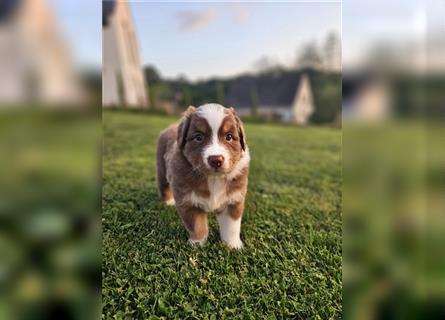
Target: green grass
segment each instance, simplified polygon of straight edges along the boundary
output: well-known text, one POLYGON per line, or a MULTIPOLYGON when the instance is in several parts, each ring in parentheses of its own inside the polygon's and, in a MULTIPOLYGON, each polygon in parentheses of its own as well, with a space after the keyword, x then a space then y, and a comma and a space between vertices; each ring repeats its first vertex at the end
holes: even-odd
POLYGON ((241 251, 230 250, 219 242, 216 218, 210 214, 210 236, 204 247, 191 247, 187 242, 187 235, 174 209, 166 206, 158 200, 155 184, 155 144, 159 132, 177 118, 119 112, 104 112, 103 191, 103 318, 202 319, 319 319, 341 318, 342 311, 341 234, 342 230, 341 191, 341 131, 328 128, 301 128, 273 125, 246 125, 247 139, 252 156, 249 186, 241 236, 246 247, 241 251))

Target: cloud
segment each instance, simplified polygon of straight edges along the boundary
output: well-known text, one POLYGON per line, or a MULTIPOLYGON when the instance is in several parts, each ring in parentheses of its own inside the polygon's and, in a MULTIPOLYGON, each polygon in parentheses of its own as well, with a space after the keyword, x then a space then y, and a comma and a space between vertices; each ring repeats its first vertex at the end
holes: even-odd
POLYGON ((177 17, 179 22, 179 29, 184 32, 193 32, 202 30, 206 28, 213 22, 217 19, 218 15, 214 9, 206 9, 208 10, 201 11, 195 10, 181 11, 177 13, 177 17))
POLYGON ((250 12, 246 6, 247 5, 245 5, 241 3, 233 2, 234 3, 230 3, 230 9, 236 22, 241 23, 245 21, 249 18, 250 14, 250 12))

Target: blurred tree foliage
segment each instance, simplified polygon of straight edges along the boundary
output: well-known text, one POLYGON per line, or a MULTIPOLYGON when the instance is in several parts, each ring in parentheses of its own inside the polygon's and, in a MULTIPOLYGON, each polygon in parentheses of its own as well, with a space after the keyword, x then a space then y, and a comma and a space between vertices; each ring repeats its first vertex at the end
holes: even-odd
POLYGON ((389 82, 390 83, 393 101, 394 111, 398 116, 403 118, 416 117, 424 117, 430 119, 443 119, 444 104, 443 93, 445 89, 445 78, 441 75, 436 75, 432 74, 422 77, 415 76, 408 74, 399 73, 393 75, 389 82))
POLYGON ((304 68, 312 68, 317 69, 321 67, 323 63, 323 61, 322 54, 316 43, 311 42, 309 43, 308 43, 302 48, 297 60, 297 66, 304 68))
POLYGON ((222 81, 218 81, 217 84, 217 100, 219 103, 224 105, 225 104, 225 100, 224 83, 222 81))
POLYGON ((251 107, 251 115, 253 116, 257 116, 258 114, 258 94, 257 87, 254 85, 252 85, 250 89, 251 107))
POLYGON ((153 66, 146 66, 144 69, 144 75, 147 83, 152 84, 156 84, 162 81, 161 75, 160 74, 157 69, 153 66))
POLYGON ((341 85, 342 87, 341 76, 339 73, 330 73, 328 74, 319 72, 313 71, 308 71, 313 91, 314 101, 316 108, 311 118, 311 122, 316 123, 325 123, 334 122, 341 113, 342 95, 341 85))

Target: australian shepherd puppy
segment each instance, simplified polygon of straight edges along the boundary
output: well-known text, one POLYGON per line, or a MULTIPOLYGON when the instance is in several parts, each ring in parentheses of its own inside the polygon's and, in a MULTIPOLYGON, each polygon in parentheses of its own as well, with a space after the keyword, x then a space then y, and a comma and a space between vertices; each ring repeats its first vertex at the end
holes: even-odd
POLYGON ((178 213, 189 234, 189 241, 193 244, 203 244, 208 236, 208 228, 207 213, 215 212, 218 220, 221 240, 230 247, 240 249, 243 245, 240 236, 241 221, 243 213, 248 181, 248 169, 250 157, 243 125, 233 108, 226 108, 218 104, 206 104, 197 108, 190 106, 183 115, 179 124, 172 125, 161 133, 158 141, 157 152, 157 180, 158 188, 161 198, 168 204, 175 205, 178 213))

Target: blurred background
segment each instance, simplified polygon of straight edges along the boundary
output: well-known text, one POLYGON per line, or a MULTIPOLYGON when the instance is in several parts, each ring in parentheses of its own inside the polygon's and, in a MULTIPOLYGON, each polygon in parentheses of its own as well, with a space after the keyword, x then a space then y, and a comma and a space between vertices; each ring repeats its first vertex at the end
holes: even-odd
POLYGON ((344 316, 348 319, 443 319, 445 315, 445 244, 443 121, 445 106, 445 40, 444 1, 379 1, 343 1, 343 177, 343 290, 344 316))
POLYGON ((101 41, 101 3, 96 1, 2 0, 0 4, 0 151, 0 285, 0 319, 81 319, 98 318, 100 313, 100 290, 101 278, 100 267, 101 233, 99 205, 100 201, 99 183, 100 179, 101 41))
POLYGON ((341 41, 340 36, 341 16, 340 3, 291 2, 281 3, 228 2, 224 3, 170 3, 134 2, 104 1, 103 22, 104 67, 103 78, 103 107, 129 108, 167 114, 179 114, 189 105, 198 106, 207 102, 214 102, 235 107, 245 120, 286 122, 304 125, 309 123, 337 125, 341 124, 341 41))
POLYGON ((0 175, 0 318, 99 318, 100 262, 100 106, 173 114, 178 113, 188 105, 214 101, 237 107, 246 120, 312 124, 343 125, 344 231, 343 242, 344 317, 352 319, 400 318, 405 319, 443 318, 445 293, 443 128, 445 72, 444 1, 362 1, 286 3, 155 3, 99 1, 1 0, 0 5, 0 175), (340 67, 341 51, 343 56, 342 101, 340 67))

